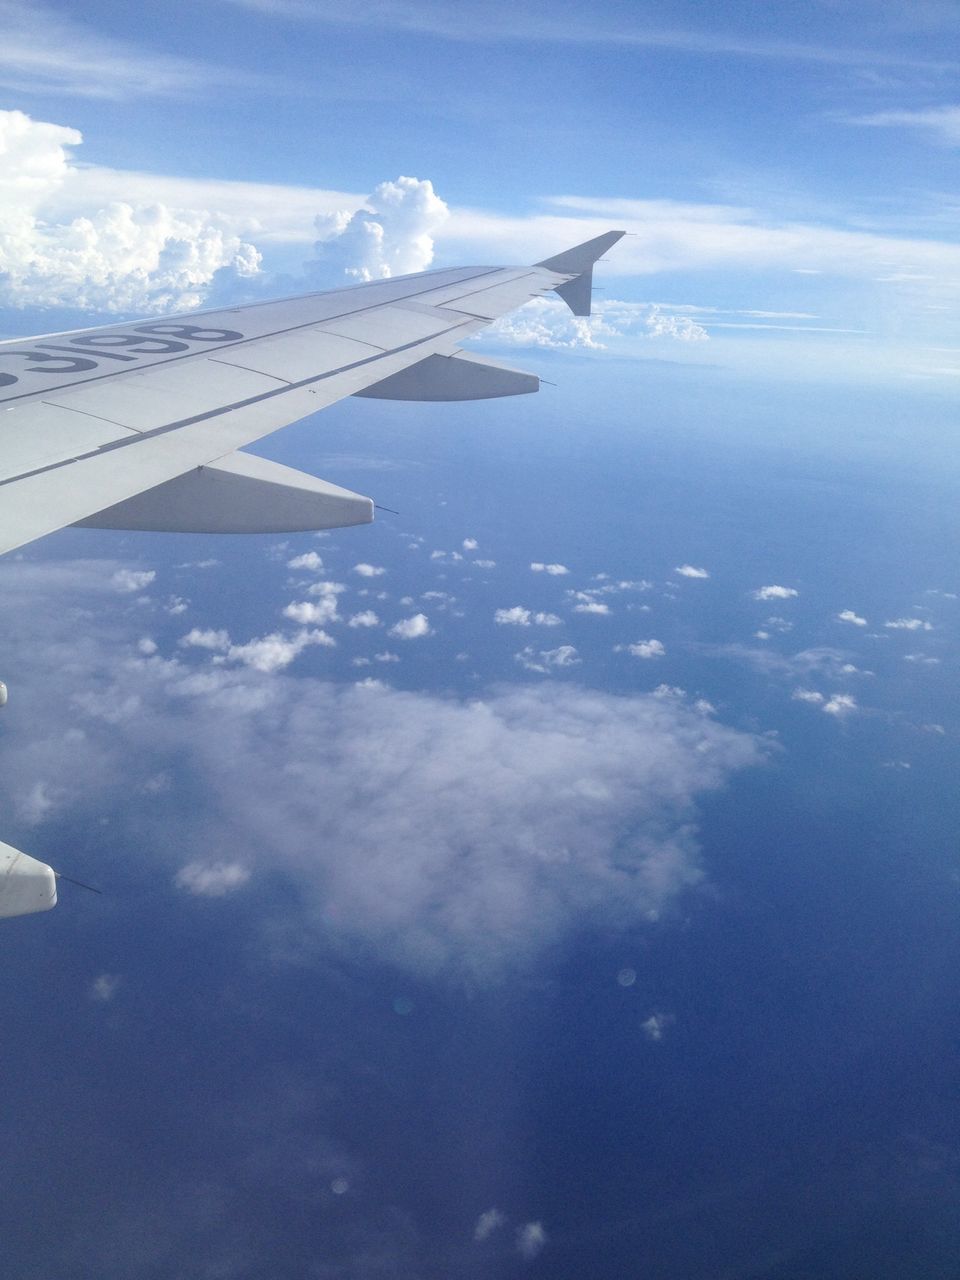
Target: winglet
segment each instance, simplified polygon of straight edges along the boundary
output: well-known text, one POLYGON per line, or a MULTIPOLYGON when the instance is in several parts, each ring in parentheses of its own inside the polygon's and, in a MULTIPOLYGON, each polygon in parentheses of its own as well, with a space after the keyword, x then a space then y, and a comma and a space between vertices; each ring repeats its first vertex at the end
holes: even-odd
POLYGON ((555 291, 567 304, 575 316, 589 316, 591 311, 592 279, 593 264, 627 233, 621 230, 613 230, 533 265, 574 277, 555 286, 555 291))

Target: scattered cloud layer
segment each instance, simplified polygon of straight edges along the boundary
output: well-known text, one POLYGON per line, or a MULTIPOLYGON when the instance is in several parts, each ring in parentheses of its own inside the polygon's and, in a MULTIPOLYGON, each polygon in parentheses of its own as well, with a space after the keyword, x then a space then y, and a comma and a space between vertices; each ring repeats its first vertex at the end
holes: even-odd
MULTIPOLYGON (((215 897, 266 871, 287 878, 301 905, 292 917, 288 902, 270 935, 281 951, 335 946, 373 951, 379 958, 419 971, 490 978, 528 962, 575 929, 632 927, 662 914, 703 877, 695 827, 697 798, 723 785, 733 771, 762 761, 764 749, 753 736, 725 728, 677 698, 620 697, 554 681, 492 690, 470 700, 286 676, 274 660, 195 664, 184 648, 168 656, 140 653, 141 618, 89 607, 110 596, 113 565, 49 566, 11 563, 3 566, 6 608, 23 622, 20 651, 9 658, 32 684, 29 746, 17 731, 0 739, 0 786, 10 801, 37 784, 47 787, 47 814, 101 810, 116 789, 139 791, 160 775, 170 779, 154 818, 139 805, 136 848, 160 866, 185 848, 205 851, 168 868, 184 892, 215 897), (85 607, 89 623, 78 638, 73 614, 85 607), (169 846, 170 813, 176 813, 181 839, 169 846), (180 777, 190 779, 190 796, 179 793, 180 777)), ((234 648, 212 628, 221 659, 234 648)), ((561 665, 571 655, 543 651, 561 665)), ((4 714, 24 715, 12 699, 4 714)))

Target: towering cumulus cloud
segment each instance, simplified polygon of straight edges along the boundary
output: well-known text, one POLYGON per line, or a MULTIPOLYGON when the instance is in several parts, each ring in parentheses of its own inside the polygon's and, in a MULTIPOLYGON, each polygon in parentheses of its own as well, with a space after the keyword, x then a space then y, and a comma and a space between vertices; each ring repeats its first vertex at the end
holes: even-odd
POLYGON ((34 120, 20 111, 0 111, 0 305, 10 308, 70 308, 102 313, 180 310, 199 305, 217 271, 246 276, 257 272, 261 255, 215 216, 203 211, 173 209, 161 204, 137 205, 117 201, 64 218, 49 214, 48 204, 69 182, 74 170, 70 151, 83 141, 78 130, 34 120))
POLYGON ((379 184, 362 209, 350 215, 319 216, 315 223, 322 238, 316 245, 316 260, 305 265, 312 276, 326 280, 332 275, 366 281, 425 270, 433 260, 433 236, 448 218, 448 207, 436 194, 430 181, 401 176, 394 181, 379 184))

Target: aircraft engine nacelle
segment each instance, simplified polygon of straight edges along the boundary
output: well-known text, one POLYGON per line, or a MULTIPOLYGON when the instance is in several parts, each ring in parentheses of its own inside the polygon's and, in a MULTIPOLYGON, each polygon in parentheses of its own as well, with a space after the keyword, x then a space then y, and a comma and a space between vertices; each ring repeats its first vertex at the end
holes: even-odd
POLYGON ((48 910, 57 904, 56 874, 51 867, 0 841, 0 917, 10 917, 48 910))

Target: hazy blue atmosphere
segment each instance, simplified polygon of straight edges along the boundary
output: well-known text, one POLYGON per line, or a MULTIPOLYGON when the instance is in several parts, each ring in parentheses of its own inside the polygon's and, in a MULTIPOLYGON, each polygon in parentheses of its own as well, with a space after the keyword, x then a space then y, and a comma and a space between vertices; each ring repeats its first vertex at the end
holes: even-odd
POLYGON ((220 0, 146 11, 98 0, 83 9, 1 0, 0 330, 7 337, 459 264, 531 262, 615 226, 632 233, 608 254, 590 321, 538 300, 470 345, 548 380, 537 396, 450 406, 346 400, 261 442, 255 451, 371 496, 383 507, 374 526, 285 539, 64 531, 2 559, 0 837, 104 892, 62 886, 55 912, 3 922, 0 1273, 25 1280, 439 1280, 546 1276, 569 1280, 955 1280, 958 1273, 960 858, 958 298, 959 19, 954 6, 840 5, 490 4, 462 16, 439 5, 220 0))

